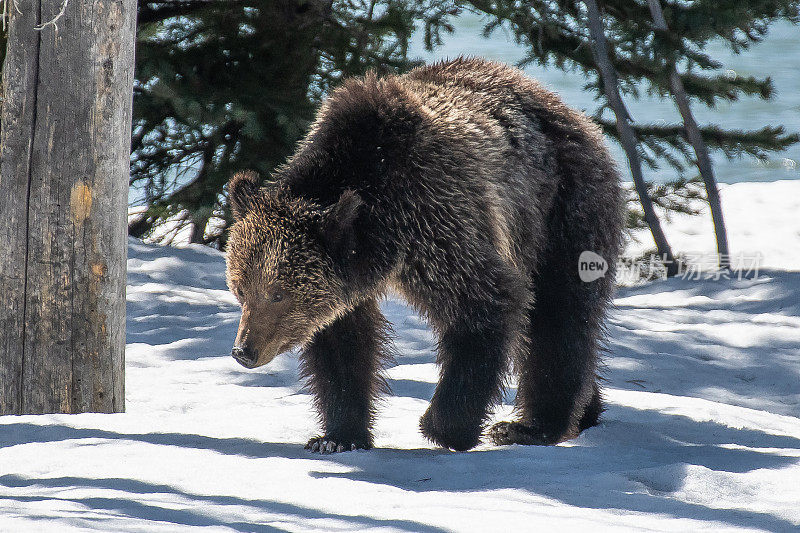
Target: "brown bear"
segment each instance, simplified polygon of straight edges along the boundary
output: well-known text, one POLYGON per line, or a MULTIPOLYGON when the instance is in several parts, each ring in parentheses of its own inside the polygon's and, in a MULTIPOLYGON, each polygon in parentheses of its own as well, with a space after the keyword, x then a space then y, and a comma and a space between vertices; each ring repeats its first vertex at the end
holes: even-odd
POLYGON ((439 336, 440 381, 419 426, 433 443, 459 451, 478 445, 492 403, 499 399, 506 371, 512 366, 518 375, 517 421, 496 423, 488 432, 495 444, 556 444, 597 423, 602 407, 597 371, 605 311, 610 299, 623 221, 618 176, 598 127, 584 115, 567 107, 559 98, 514 68, 483 60, 462 58, 415 69, 403 76, 351 78, 331 94, 295 155, 274 173, 274 182, 263 187, 255 173, 239 173, 228 184, 234 219, 227 251, 229 287, 242 304, 242 319, 231 355, 242 365, 254 369, 293 347, 302 346, 302 365, 325 432, 307 443, 311 451, 329 452, 371 447, 376 398, 385 387, 381 372, 387 355, 388 327, 377 301, 391 289, 417 308, 439 336), (599 254, 610 266, 605 276, 586 283, 579 277, 579 256, 584 250, 599 254))

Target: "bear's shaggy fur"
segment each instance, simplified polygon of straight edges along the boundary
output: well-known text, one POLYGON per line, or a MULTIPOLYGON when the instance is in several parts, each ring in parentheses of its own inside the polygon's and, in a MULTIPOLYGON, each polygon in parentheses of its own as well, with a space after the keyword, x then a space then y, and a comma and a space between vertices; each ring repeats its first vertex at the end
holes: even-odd
POLYGON ((439 336, 440 381, 420 425, 424 436, 443 447, 464 451, 478 444, 491 404, 498 399, 510 363, 518 374, 517 421, 498 423, 488 431, 494 443, 556 444, 597 423, 602 407, 596 372, 605 310, 609 302, 622 227, 621 197, 615 169, 597 125, 514 68, 483 60, 462 58, 416 69, 400 77, 349 79, 329 97, 296 154, 275 173, 276 184, 260 188, 256 175, 245 173, 233 177, 228 189, 236 219, 228 246, 228 283, 243 305, 243 315, 233 354, 245 367, 259 366, 292 346, 303 346, 302 362, 325 432, 308 443, 310 450, 328 452, 370 447, 375 398, 384 386, 380 368, 387 353, 387 326, 376 301, 389 290, 397 291, 426 317, 439 336), (578 279, 578 257, 584 249, 600 254, 610 265, 606 276, 588 283, 578 279))

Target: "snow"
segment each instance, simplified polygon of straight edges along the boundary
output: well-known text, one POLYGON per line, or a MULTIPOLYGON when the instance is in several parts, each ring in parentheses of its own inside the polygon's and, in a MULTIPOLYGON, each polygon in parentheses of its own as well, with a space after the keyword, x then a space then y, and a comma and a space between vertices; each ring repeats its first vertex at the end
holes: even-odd
MULTIPOLYGON (((609 323, 606 394, 608 407, 603 424, 584 432, 579 438, 555 447, 483 446, 464 454, 434 448, 419 435, 416 425, 435 387, 434 337, 414 310, 391 298, 382 307, 395 326, 398 357, 387 373, 394 393, 385 400, 376 428, 376 449, 324 456, 309 454, 302 446, 317 430, 308 395, 297 380, 297 354, 285 354, 255 372, 242 368, 228 355, 240 312, 224 284, 224 256, 204 247, 166 248, 129 241, 127 413, 0 417, 0 531, 271 531, 350 530, 427 532, 562 529, 690 531, 792 531, 800 528, 800 224, 800 181, 729 185, 722 190, 733 251, 762 252, 765 261, 757 279, 672 279, 619 288, 609 323)), ((677 251, 711 252, 715 247, 705 218, 674 218, 665 228, 677 251)), ((513 387, 495 417, 508 417, 513 387)))
MULTIPOLYGON (((760 253, 764 257, 760 263, 762 267, 796 271, 800 266, 800 254, 797 247, 800 242, 800 226, 797 215, 800 211, 800 180, 785 180, 766 183, 747 182, 732 184, 720 184, 719 188, 728 234, 732 261, 741 256, 748 258, 760 253)), ((672 213, 665 227, 665 233, 674 251, 691 254, 714 253, 716 249, 713 227, 710 215, 706 206, 699 216, 672 213)), ((636 233, 639 243, 632 243, 628 253, 635 254, 654 247, 648 229, 636 233)))

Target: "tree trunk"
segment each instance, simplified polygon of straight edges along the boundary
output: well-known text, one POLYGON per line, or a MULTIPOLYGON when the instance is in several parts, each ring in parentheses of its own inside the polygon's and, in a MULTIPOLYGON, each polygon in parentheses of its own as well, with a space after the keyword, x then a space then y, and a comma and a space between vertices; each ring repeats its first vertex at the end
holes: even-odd
MULTIPOLYGON (((698 126, 691 111, 690 102, 675 65, 671 65, 669 75, 669 87, 682 118, 687 137, 695 152, 698 168, 705 185, 715 230, 719 259, 719 266, 724 269, 730 269, 730 259, 727 236, 717 184, 707 146, 703 140, 698 126)), ((663 11, 659 0, 648 0, 650 10, 654 23, 655 28, 664 32, 669 32, 663 11)))
POLYGON ((0 334, 0 414, 63 412, 118 412, 124 410, 124 383, 126 224, 136 5, 135 0, 34 0, 14 3, 18 9, 12 9, 3 77, 5 88, 0 145, 0 334))
POLYGON ((602 20, 598 6, 595 0, 584 0, 588 13, 589 28, 592 41, 592 52, 599 71, 604 91, 608 101, 616 116, 616 125, 619 136, 628 160, 632 176, 644 213, 645 219, 652 233, 659 254, 664 260, 668 276, 673 276, 678 273, 679 269, 648 194, 646 184, 643 177, 640 158, 637 149, 638 141, 634 130, 630 123, 630 116, 619 92, 617 74, 609 58, 602 20))

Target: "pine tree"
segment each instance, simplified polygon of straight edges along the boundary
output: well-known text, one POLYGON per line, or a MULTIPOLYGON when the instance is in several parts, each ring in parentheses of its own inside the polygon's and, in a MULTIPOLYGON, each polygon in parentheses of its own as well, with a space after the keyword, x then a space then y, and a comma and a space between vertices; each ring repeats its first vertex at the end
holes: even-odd
MULTIPOLYGON (((533 0, 521 3, 516 0, 410 0, 402 3, 395 0, 140 0, 131 184, 142 196, 143 213, 130 225, 131 234, 143 236, 167 219, 192 228, 191 240, 223 246, 230 217, 223 185, 234 171, 246 168, 258 170, 264 177, 289 154, 308 125, 321 98, 345 76, 358 75, 371 68, 381 73, 402 72, 416 64, 408 55, 409 38, 415 27, 423 29, 427 47, 438 45, 441 32, 451 30, 450 19, 464 8, 487 15, 486 35, 499 27, 507 28, 527 51, 522 65, 534 62, 576 72, 587 78, 586 89, 595 93, 600 104, 594 116, 612 139, 620 140, 615 121, 602 115, 609 106, 592 50, 585 8, 580 0, 533 0)), ((769 77, 735 76, 705 52, 706 44, 719 39, 738 53, 764 38, 771 23, 779 19, 800 21, 799 0, 662 1, 666 32, 655 24, 648 0, 599 0, 610 58, 622 97, 635 99, 646 93, 669 99, 675 93, 670 73, 675 69, 690 104, 708 106, 745 97, 771 98, 774 89, 769 77)), ((687 169, 703 160, 688 138, 686 123, 654 124, 632 123, 641 159, 652 170, 665 162, 676 170, 677 180, 660 193, 679 193, 681 186, 692 183, 687 169)), ((697 127, 707 149, 732 157, 747 155, 763 158, 800 140, 796 134, 787 134, 782 126, 766 126, 746 132, 709 124, 697 127)), ((692 209, 676 199, 653 198, 654 203, 687 212, 692 209)), ((0 33, 0 55, 5 49, 0 33)), ((633 222, 642 215, 631 212, 633 222)))
MULTIPOLYGON (((800 3, 796 0, 717 1, 663 2, 662 12, 667 31, 654 22, 648 1, 603 0, 597 2, 602 13, 610 61, 618 79, 620 91, 624 97, 636 99, 645 94, 668 98, 674 94, 677 80, 683 87, 688 101, 712 107, 721 101, 735 101, 743 96, 770 99, 775 89, 769 77, 731 76, 725 66, 704 51, 711 40, 720 40, 738 54, 765 37, 772 22, 783 19, 796 23, 800 20, 800 3), (679 66, 681 70, 676 79, 670 76, 679 66)), ((610 107, 597 63, 592 51, 586 8, 577 0, 558 1, 534 0, 521 4, 514 0, 472 0, 466 3, 470 8, 487 16, 486 35, 501 27, 510 31, 527 52, 522 64, 538 63, 580 73, 587 78, 586 89, 594 92, 601 103, 594 116, 607 134, 619 142, 620 135, 615 122, 603 117, 603 110, 610 107)), ((690 183, 686 169, 697 164, 695 157, 704 158, 694 150, 685 124, 657 124, 633 123, 632 127, 639 144, 639 155, 649 168, 657 169, 661 160, 674 168, 678 176, 675 185, 690 183)), ((718 151, 730 158, 745 155, 765 160, 770 152, 781 151, 800 140, 797 134, 787 134, 782 126, 765 126, 747 132, 709 124, 698 128, 700 139, 708 149, 718 151)), ((686 205, 664 202, 686 211, 686 205)), ((712 204, 718 201, 712 192, 708 199, 712 204)))
POLYGON ((637 148, 638 141, 632 125, 632 119, 620 95, 618 77, 611 63, 602 18, 596 0, 584 0, 587 10, 589 30, 593 55, 606 98, 616 117, 616 129, 629 161, 630 169, 645 219, 655 242, 659 253, 665 263, 667 276, 675 276, 678 272, 678 266, 656 214, 643 177, 640 158, 637 148))
POLYGON ((323 95, 346 76, 361 75, 371 68, 380 73, 401 72, 416 64, 408 57, 408 41, 416 23, 423 22, 429 45, 436 44, 440 31, 450 29, 445 20, 454 6, 441 6, 434 0, 398 2, 391 0, 349 1, 297 0, 167 0, 140 2, 134 113, 132 170, 131 185, 142 191, 145 210, 129 227, 132 235, 144 236, 168 218, 177 226, 164 238, 167 242, 179 227, 190 225, 192 242, 223 244, 231 219, 223 186, 236 170, 256 169, 264 178, 289 155, 308 126, 323 95))
MULTIPOLYGON (((687 139, 693 148, 698 169, 705 184, 705 188, 714 226, 718 250, 719 266, 725 269, 730 269, 730 255, 727 236, 717 184, 714 174, 713 167, 707 147, 701 136, 699 128, 692 112, 690 102, 676 65, 672 62, 668 67, 669 88, 683 121, 687 139)), ((664 16, 660 0, 647 0, 656 31, 663 33, 658 37, 665 38, 670 38, 668 25, 664 16)))

